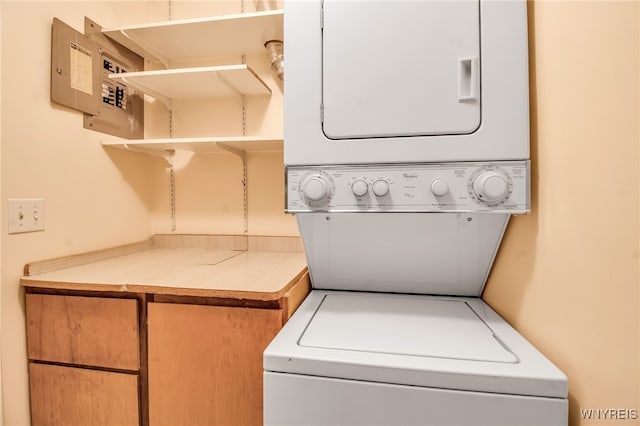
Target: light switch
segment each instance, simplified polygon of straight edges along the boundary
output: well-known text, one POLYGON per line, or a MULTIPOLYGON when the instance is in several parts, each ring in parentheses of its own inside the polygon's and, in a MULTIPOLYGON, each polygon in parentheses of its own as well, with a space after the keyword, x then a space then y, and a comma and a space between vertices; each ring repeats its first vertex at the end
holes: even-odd
POLYGON ((28 232, 41 231, 45 230, 45 199, 8 199, 8 213, 9 221, 8 226, 9 234, 23 233, 28 232))

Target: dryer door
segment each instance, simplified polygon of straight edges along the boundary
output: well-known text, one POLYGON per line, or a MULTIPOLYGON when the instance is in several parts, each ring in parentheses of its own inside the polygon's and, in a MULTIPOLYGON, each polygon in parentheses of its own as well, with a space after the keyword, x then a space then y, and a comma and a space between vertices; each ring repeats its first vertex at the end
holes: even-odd
POLYGON ((457 0, 285 0, 284 27, 285 31, 286 83, 284 94, 284 161, 287 166, 527 160, 529 156, 529 139, 527 19, 527 1, 457 0))
POLYGON ((328 138, 335 139, 466 134, 474 132, 480 126, 481 114, 480 81, 480 7, 479 0, 452 1, 355 1, 325 0, 324 5, 322 55, 323 131, 328 138))

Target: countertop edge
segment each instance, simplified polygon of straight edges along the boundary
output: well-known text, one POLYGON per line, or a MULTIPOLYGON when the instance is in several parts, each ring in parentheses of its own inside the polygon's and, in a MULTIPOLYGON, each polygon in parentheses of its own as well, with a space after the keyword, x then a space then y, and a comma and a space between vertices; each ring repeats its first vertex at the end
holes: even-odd
MULTIPOLYGON (((182 287, 178 285, 161 285, 150 282, 139 282, 135 283, 119 282, 118 283, 65 281, 46 277, 38 278, 39 274, 85 265, 111 258, 127 255, 156 248, 154 240, 158 237, 152 236, 149 240, 83 253, 32 263, 25 265, 25 275, 20 280, 21 286, 26 288, 59 290, 64 291, 79 291, 120 294, 147 294, 188 297, 219 298, 241 300, 249 300, 270 302, 282 299, 301 279, 309 269, 305 266, 298 270, 293 268, 287 282, 283 282, 277 291, 247 289, 247 290, 218 288, 196 288, 182 287)), ((290 250, 291 242, 300 237, 272 237, 276 244, 281 240, 288 240, 287 247, 282 251, 253 249, 248 245, 244 252, 256 252, 269 251, 283 253, 300 253, 296 250, 290 250)), ((245 236, 222 236, 225 237, 252 238, 245 236)), ((263 240, 269 240, 269 236, 258 236, 263 240)), ((207 238, 217 238, 213 235, 201 236, 207 238)), ((187 248, 183 244, 179 244, 179 248, 187 248)), ((176 235, 176 240, 185 237, 176 235)))

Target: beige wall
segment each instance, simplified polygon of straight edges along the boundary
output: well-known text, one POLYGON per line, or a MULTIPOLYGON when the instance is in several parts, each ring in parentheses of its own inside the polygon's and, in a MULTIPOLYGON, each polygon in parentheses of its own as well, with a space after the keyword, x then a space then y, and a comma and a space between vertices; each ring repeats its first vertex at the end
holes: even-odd
POLYGON ((491 305, 568 375, 571 425, 608 424, 637 424, 638 420, 581 421, 580 409, 599 408, 640 409, 639 294, 638 244, 639 226, 639 79, 639 2, 541 2, 529 3, 533 182, 533 214, 512 220, 484 295, 485 300, 491 305))
MULTIPOLYGON (((0 425, 4 424, 3 418, 4 420, 3 400, 2 396, 3 392, 2 369, 2 292, 0 289, 0 425)), ((2 73, 2 10, 0 7, 0 81, 1 83, 2 73)), ((0 114, 0 166, 2 159, 2 146, 1 142, 2 128, 1 124, 2 120, 2 114, 0 114)), ((2 175, 0 172, 0 203, 2 199, 1 195, 2 195, 1 189, 2 185, 2 175)), ((0 239, 0 259, 2 259, 2 247, 1 236, 0 239)), ((2 263, 0 260, 0 280, 2 276, 2 263)), ((2 84, 0 83, 0 105, 1 103, 2 84)), ((1 286, 2 281, 0 281, 0 286, 1 286)), ((1 213, 0 218, 1 220, 1 213)))
MULTIPOLYGON (((640 408, 638 329, 638 235, 640 82, 638 61, 640 14, 637 3, 543 2, 530 4, 532 95, 533 214, 513 219, 484 296, 487 301, 570 376, 571 424, 599 424, 579 420, 579 408, 640 408)), ((51 2, 0 2, 2 123, 0 152, 1 224, 6 224, 6 198, 43 197, 47 202, 47 231, 34 234, 2 235, 0 311, 4 416, 6 425, 29 424, 23 297, 17 282, 26 262, 139 240, 153 233, 170 231, 168 170, 163 160, 99 147, 103 135, 83 130, 81 114, 49 103, 49 52, 51 18, 56 16, 80 30, 84 14, 105 26, 168 19, 168 2, 77 2, 51 2)), ((180 154, 176 160, 176 232, 234 233, 243 231, 239 159, 230 154, 191 155, 180 154)), ((293 219, 282 214, 283 196, 282 156, 278 153, 249 154, 249 233, 296 235, 293 219)), ((176 136, 237 133, 242 125, 238 101, 178 104, 173 123, 176 136)), ((269 102, 261 99, 247 101, 247 133, 279 134, 282 124, 278 112, 282 90, 266 75, 275 94, 269 102)), ((239 11, 239 2, 173 2, 171 12, 174 19, 239 11)), ((150 105, 147 124, 149 136, 166 136, 169 120, 162 106, 150 105)), ((265 66, 260 58, 249 57, 246 62, 258 68, 265 66)))
POLYGON ((5 425, 29 425, 29 415, 23 293, 18 285, 23 266, 30 261, 101 248, 147 238, 150 234, 149 213, 152 204, 149 174, 151 163, 144 158, 139 159, 122 152, 107 152, 99 145, 103 135, 83 129, 81 113, 52 104, 49 99, 50 39, 52 17, 57 17, 81 31, 85 14, 106 26, 150 20, 150 8, 147 2, 125 5, 112 2, 23 2, 1 2, 1 91, 2 95, 0 228, 2 253, 1 272, 2 376, 5 425), (7 222, 6 199, 23 197, 41 197, 46 199, 46 232, 8 235, 5 226, 7 222))
MULTIPOLYGON (((0 2, 2 123, 1 134, 1 224, 6 224, 6 198, 46 198, 46 232, 10 235, 3 231, 0 246, 2 250, 0 308, 4 417, 5 425, 29 425, 28 381, 25 342, 23 293, 18 285, 23 267, 27 262, 142 240, 154 233, 171 232, 168 167, 164 160, 142 154, 102 148, 100 142, 107 136, 82 129, 82 113, 51 103, 49 99, 50 34, 52 17, 56 17, 81 31, 85 15, 106 27, 163 20, 194 17, 240 12, 240 1, 172 1, 151 2, 80 1, 0 2)), ((176 233, 243 233, 242 170, 240 160, 231 154, 192 155, 180 152, 176 157, 176 233)), ((282 153, 248 154, 249 230, 251 234, 298 235, 293 218, 284 214, 282 153)), ((174 136, 234 135, 242 132, 242 112, 240 99, 177 103, 173 119, 174 136)), ((246 133, 282 136, 282 89, 271 78, 265 58, 248 56, 246 61, 264 76, 274 93, 271 98, 247 99, 246 133)), ((169 126, 167 110, 157 103, 149 103, 145 114, 148 137, 167 137, 169 126)), ((216 59, 218 63, 239 63, 240 57, 216 59)), ((248 12, 253 2, 244 1, 248 12)))

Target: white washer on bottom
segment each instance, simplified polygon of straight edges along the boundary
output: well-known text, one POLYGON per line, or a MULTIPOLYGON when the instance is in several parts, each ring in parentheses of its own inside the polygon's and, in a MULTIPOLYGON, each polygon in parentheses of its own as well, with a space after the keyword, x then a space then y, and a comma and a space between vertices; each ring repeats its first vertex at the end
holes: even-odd
POLYGON ((521 426, 565 425, 567 421, 567 379, 561 372, 479 298, 314 290, 264 352, 264 425, 454 425, 521 426))

